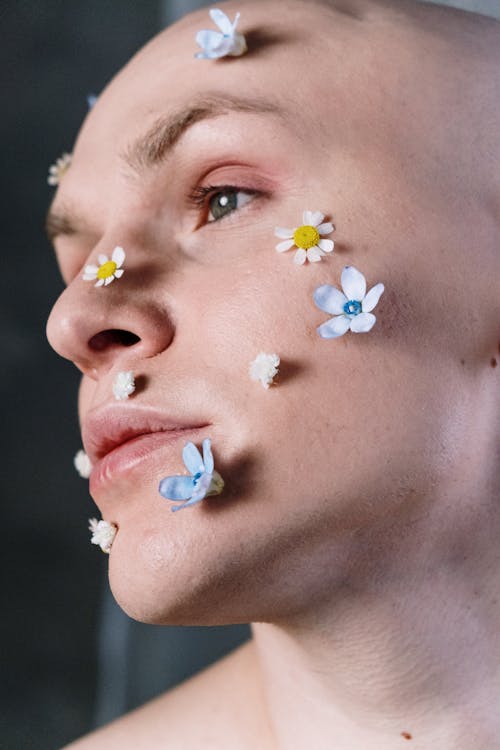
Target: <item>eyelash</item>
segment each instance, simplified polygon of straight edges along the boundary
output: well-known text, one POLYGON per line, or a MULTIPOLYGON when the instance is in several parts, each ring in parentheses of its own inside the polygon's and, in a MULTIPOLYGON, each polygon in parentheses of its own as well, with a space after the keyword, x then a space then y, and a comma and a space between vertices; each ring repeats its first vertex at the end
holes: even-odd
MULTIPOLYGON (((208 205, 210 199, 221 193, 227 192, 244 193, 251 196, 255 196, 262 193, 257 190, 234 185, 207 185, 205 186, 198 186, 194 188, 188 197, 190 204, 194 206, 200 210, 205 209, 208 216, 209 209, 208 205)), ((205 223, 216 223, 228 217, 223 216, 218 219, 214 218, 205 223)), ((229 215, 241 209, 234 209, 229 215)))

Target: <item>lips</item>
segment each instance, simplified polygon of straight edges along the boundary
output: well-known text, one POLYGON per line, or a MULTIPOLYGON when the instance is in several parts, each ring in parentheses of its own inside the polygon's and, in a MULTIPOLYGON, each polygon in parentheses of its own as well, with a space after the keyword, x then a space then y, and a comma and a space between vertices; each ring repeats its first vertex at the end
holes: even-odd
POLYGON ((183 438, 187 441, 193 432, 208 427, 210 423, 206 420, 193 417, 173 417, 153 409, 133 407, 129 405, 111 405, 88 415, 82 424, 82 436, 84 448, 93 466, 91 477, 91 484, 101 484, 104 480, 135 466, 158 448, 173 441, 183 438))

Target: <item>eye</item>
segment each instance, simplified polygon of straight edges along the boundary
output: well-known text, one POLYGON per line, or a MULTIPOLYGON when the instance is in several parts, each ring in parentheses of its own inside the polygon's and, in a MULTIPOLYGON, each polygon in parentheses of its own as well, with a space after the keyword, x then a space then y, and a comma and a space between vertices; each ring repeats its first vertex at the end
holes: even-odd
POLYGON ((254 194, 233 188, 225 188, 212 195, 208 202, 209 213, 208 214, 208 222, 217 221, 230 213, 240 208, 252 200, 254 194))
POLYGON ((234 186, 229 186, 200 186, 196 188, 189 197, 191 202, 199 209, 203 209, 203 223, 213 223, 238 210, 253 200, 253 198, 259 194, 259 191, 250 189, 244 189, 234 186))

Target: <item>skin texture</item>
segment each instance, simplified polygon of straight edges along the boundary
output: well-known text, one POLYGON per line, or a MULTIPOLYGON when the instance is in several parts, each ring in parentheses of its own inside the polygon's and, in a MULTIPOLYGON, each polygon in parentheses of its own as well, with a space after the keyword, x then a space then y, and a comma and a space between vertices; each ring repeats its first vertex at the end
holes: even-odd
POLYGON ((119 604, 134 618, 160 624, 254 623, 254 641, 187 686, 89 740, 89 747, 176 747, 396 749, 413 737, 415 748, 495 748, 500 724, 494 702, 500 688, 498 516, 498 371, 491 363, 498 355, 498 224, 500 203, 499 24, 477 16, 410 3, 360 2, 334 4, 245 2, 223 6, 230 17, 240 9, 249 55, 219 62, 194 60, 194 32, 207 25, 206 12, 190 15, 147 45, 105 90, 80 130, 72 165, 55 196, 53 212, 71 217, 73 230, 55 238, 56 253, 67 285, 48 321, 51 346, 83 370, 79 407, 82 422, 113 404, 112 383, 118 371, 132 370, 140 387, 120 411, 145 407, 208 426, 189 439, 212 438, 217 468, 227 482, 224 494, 176 514, 156 491, 160 478, 183 472, 180 438, 132 468, 90 486, 103 517, 119 526, 110 557, 110 584, 119 604), (343 266, 354 265, 365 274, 369 288, 381 280, 387 289, 374 312, 378 320, 371 332, 324 342, 314 330, 329 317, 314 306, 311 295, 320 284, 339 285, 343 266), (257 100, 268 112, 228 112, 193 124, 158 164, 150 165, 151 153, 138 159, 132 144, 167 114, 223 95, 257 100), (335 252, 316 264, 295 267, 291 252, 277 255, 274 226, 299 226, 303 209, 322 210, 335 225, 335 252), (208 205, 193 207, 188 195, 198 186, 234 186, 246 192, 242 207, 217 222, 209 222, 208 205), (81 279, 83 267, 118 245, 126 248, 125 275, 103 290, 81 279), (261 350, 281 355, 279 384, 266 391, 248 377, 248 365, 261 350), (195 700, 198 722, 186 721, 195 700))

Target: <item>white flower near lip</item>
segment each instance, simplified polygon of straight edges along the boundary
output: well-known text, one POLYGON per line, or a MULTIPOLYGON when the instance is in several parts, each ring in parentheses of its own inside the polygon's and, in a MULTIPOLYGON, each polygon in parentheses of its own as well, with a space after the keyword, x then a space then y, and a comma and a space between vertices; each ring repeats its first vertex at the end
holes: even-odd
POLYGON ((275 227, 275 236, 284 240, 276 245, 277 252, 284 252, 295 246, 297 250, 294 257, 294 263, 301 265, 307 262, 319 262, 324 255, 333 251, 334 247, 334 241, 327 239, 322 239, 322 236, 327 235, 334 231, 333 223, 324 222, 324 215, 318 211, 307 211, 303 211, 303 224, 295 229, 275 227))
POLYGON ((132 371, 123 371, 118 373, 113 384, 112 389, 116 400, 126 400, 135 390, 135 383, 134 376, 132 371))
POLYGON ((106 553, 109 554, 112 545, 117 532, 117 527, 113 524, 103 520, 98 521, 94 518, 89 519, 89 530, 92 532, 91 543, 100 546, 101 550, 106 553))
POLYGON ((263 387, 268 389, 274 378, 278 372, 278 368, 280 363, 280 357, 276 354, 267 354, 261 351, 250 365, 249 372, 251 380, 260 381, 263 387))
POLYGON ((342 291, 330 285, 324 285, 317 288, 314 293, 314 302, 321 310, 335 316, 317 328, 318 334, 325 339, 337 338, 350 330, 357 333, 370 331, 376 321, 376 316, 371 312, 377 304, 384 289, 384 284, 378 283, 366 294, 366 280, 363 274, 353 266, 346 266, 343 270, 341 276, 342 291))
POLYGON ((110 260, 107 255, 103 254, 98 255, 99 266, 93 264, 85 266, 83 279, 87 281, 92 281, 97 280, 95 286, 96 287, 108 285, 116 278, 120 278, 124 272, 122 266, 126 256, 122 247, 117 246, 114 249, 110 260))
POLYGON ((54 186, 59 185, 63 177, 70 167, 72 159, 72 154, 65 152, 56 160, 56 162, 50 166, 47 181, 49 185, 54 186))
POLYGON ((212 8, 209 12, 211 18, 221 31, 203 30, 196 33, 196 41, 203 51, 196 53, 195 57, 201 59, 215 59, 227 56, 241 56, 247 51, 247 47, 245 37, 236 31, 240 15, 240 13, 236 14, 234 22, 231 23, 227 15, 217 8, 212 8))
POLYGON ((76 454, 73 460, 74 466, 80 476, 85 479, 88 479, 90 475, 92 469, 92 465, 88 456, 85 451, 81 449, 76 454))

